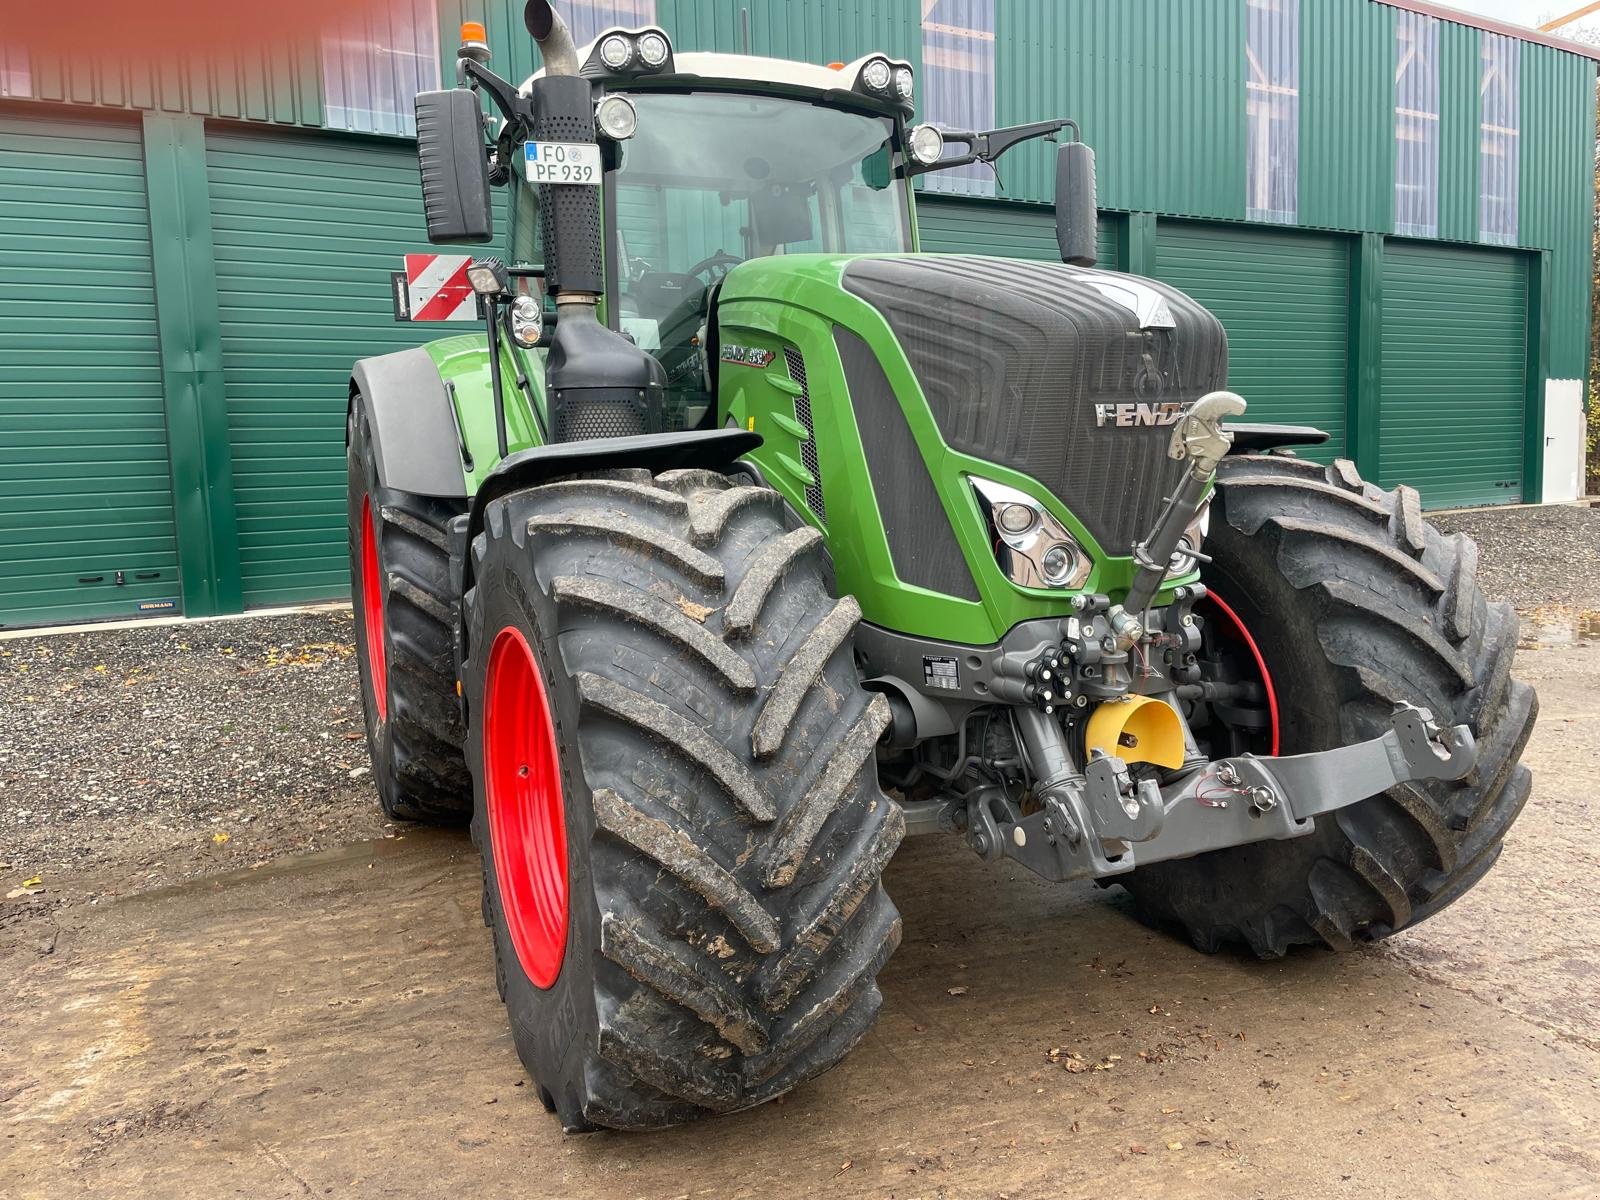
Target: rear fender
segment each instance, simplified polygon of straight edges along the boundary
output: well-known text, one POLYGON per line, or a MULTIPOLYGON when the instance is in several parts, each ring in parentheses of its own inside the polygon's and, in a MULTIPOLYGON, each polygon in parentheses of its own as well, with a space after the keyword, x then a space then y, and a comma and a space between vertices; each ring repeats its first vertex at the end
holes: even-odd
POLYGON ((350 383, 350 404, 358 392, 365 401, 379 481, 383 486, 424 496, 463 498, 468 496, 461 458, 461 438, 449 392, 439 371, 426 349, 416 348, 359 360, 354 366, 350 383))

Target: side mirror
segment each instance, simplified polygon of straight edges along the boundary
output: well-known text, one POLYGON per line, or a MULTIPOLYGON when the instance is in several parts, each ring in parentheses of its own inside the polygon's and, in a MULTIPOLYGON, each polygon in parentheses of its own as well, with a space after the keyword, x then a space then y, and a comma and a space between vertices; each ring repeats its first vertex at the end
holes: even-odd
POLYGON ((435 244, 482 243, 493 239, 493 220, 488 166, 484 143, 481 111, 475 93, 466 88, 418 92, 415 101, 418 153, 422 191, 429 241, 435 244))
POLYGON ((1058 149, 1055 197, 1056 232, 1062 262, 1092 268, 1097 262, 1096 239, 1098 218, 1093 150, 1082 141, 1065 142, 1058 149))

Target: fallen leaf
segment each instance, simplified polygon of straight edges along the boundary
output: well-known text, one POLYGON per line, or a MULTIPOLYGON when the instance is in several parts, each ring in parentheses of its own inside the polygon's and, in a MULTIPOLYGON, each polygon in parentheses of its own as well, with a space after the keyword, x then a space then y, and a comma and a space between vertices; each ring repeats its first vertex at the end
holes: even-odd
POLYGON ((21 885, 24 888, 33 888, 42 885, 42 875, 35 875, 23 881, 21 885))
POLYGON ((955 986, 947 989, 947 994, 953 997, 959 997, 967 994, 969 990, 967 986, 955 986))
POLYGON ((1129 1146, 1129 1151, 1134 1154, 1139 1155, 1146 1155, 1148 1151, 1147 1147, 1140 1143, 1134 1143, 1129 1146))
POLYGON ((680 596, 677 601, 677 605, 684 614, 694 620, 703 623, 705 619, 711 612, 715 611, 714 607, 702 605, 692 601, 685 597, 680 596))
POLYGON ((214 843, 219 845, 224 844, 231 840, 231 835, 226 831, 218 831, 211 836, 214 843))
POLYGON ((1178 1151, 1184 1148, 1182 1141, 1172 1141, 1167 1143, 1167 1149, 1173 1151, 1178 1151))

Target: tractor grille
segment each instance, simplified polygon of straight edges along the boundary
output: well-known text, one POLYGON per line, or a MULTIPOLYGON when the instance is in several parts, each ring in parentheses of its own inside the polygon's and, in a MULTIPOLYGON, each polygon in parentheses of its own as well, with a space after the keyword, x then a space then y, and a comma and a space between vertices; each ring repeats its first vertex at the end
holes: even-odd
POLYGON ((930 255, 856 258, 844 271, 843 285, 881 312, 905 354, 945 442, 955 450, 1026 473, 1063 500, 1108 554, 1125 555, 1153 523, 1182 466, 1166 458, 1171 426, 1117 422, 1120 406, 1189 403, 1226 381, 1226 336, 1214 316, 1185 295, 1156 281, 1041 262, 969 256, 930 255), (1130 299, 1141 296, 1166 312, 1142 326, 1130 299))
POLYGON ((805 489, 806 504, 821 524, 826 525, 826 510, 820 479, 819 459, 816 444, 808 385, 803 357, 796 348, 788 347, 783 350, 789 377, 800 389, 794 400, 795 416, 805 428, 806 438, 800 448, 802 464, 810 474, 815 482, 805 489))

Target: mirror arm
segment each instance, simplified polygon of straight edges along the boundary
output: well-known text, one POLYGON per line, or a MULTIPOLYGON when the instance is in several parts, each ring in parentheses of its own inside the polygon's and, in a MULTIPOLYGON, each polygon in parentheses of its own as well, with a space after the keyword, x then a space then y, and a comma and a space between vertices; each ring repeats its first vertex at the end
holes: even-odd
POLYGON ((473 59, 462 57, 457 60, 458 80, 462 85, 485 91, 504 115, 508 127, 501 135, 502 141, 508 132, 514 134, 517 142, 525 140, 532 125, 532 109, 530 99, 521 95, 513 85, 473 59))
POLYGON ((966 152, 927 165, 908 163, 906 174, 910 176, 981 162, 992 164, 1013 147, 1025 141, 1054 135, 1064 128, 1071 129, 1072 140, 1081 140, 1080 128, 1073 119, 1053 119, 977 132, 965 130, 945 129, 941 131, 946 143, 961 143, 967 147, 966 152))

